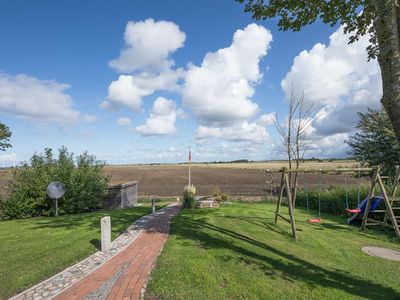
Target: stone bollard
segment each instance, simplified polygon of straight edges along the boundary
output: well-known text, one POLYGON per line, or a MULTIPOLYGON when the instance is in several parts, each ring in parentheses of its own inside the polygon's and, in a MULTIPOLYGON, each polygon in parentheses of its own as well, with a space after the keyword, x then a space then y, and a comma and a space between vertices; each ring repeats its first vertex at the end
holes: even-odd
POLYGON ((104 216, 101 220, 101 250, 102 252, 106 252, 110 251, 111 247, 111 220, 109 216, 105 217, 104 216))
POLYGON ((153 198, 152 201, 152 212, 155 213, 156 209, 156 199, 153 198))

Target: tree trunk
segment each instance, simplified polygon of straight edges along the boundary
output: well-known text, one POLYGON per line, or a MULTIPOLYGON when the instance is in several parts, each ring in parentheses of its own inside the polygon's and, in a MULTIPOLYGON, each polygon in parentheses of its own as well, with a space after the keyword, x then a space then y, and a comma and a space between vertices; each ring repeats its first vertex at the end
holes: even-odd
POLYGON ((400 61, 399 40, 400 16, 400 10, 395 3, 398 1, 377 0, 373 1, 375 8, 377 17, 374 21, 374 26, 377 36, 379 47, 378 63, 380 64, 383 88, 383 94, 381 102, 389 117, 398 141, 400 142, 400 61))
MULTIPOLYGON (((292 168, 292 132, 291 134, 292 126, 293 106, 293 95, 291 97, 289 109, 288 121, 288 125, 287 144, 287 150, 289 170, 293 169, 292 168)), ((289 190, 288 192, 292 193, 292 173, 289 173, 289 190)), ((292 92, 293 93, 293 89, 292 92)))

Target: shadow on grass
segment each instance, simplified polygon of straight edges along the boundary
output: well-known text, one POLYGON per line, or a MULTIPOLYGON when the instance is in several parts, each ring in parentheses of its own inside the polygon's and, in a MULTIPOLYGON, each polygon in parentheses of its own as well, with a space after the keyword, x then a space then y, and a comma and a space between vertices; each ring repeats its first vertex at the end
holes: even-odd
POLYGON ((274 223, 270 224, 271 223, 261 222, 261 220, 265 221, 263 220, 269 219, 274 220, 274 218, 270 218, 252 217, 234 217, 230 216, 222 217, 224 216, 219 216, 219 218, 225 218, 229 219, 240 220, 259 227, 273 231, 279 234, 281 234, 285 236, 289 236, 291 235, 284 230, 283 230, 274 223))
MULTIPOLYGON (((311 219, 318 216, 316 211, 315 214, 313 213, 308 217, 304 218, 304 220, 296 220, 296 224, 300 224, 310 226, 315 226, 317 230, 321 230, 325 229, 334 230, 349 231, 353 231, 353 230, 346 222, 347 218, 342 217, 334 215, 328 215, 330 216, 323 214, 321 216, 321 223, 314 224, 310 224, 307 220, 307 219, 311 219), (327 222, 324 220, 328 218, 331 220, 335 221, 337 223, 327 222)), ((307 215, 307 211, 303 211, 305 210, 301 208, 296 210, 301 210, 301 211, 303 215, 307 215)))
POLYGON ((178 238, 196 240, 200 243, 201 247, 207 249, 228 249, 240 255, 239 257, 231 256, 225 256, 221 259, 228 260, 234 260, 248 264, 256 267, 263 271, 265 275, 277 278, 284 278, 290 281, 304 282, 312 286, 317 286, 342 290, 350 294, 371 299, 385 298, 392 299, 396 299, 400 298, 400 294, 391 288, 383 286, 375 282, 361 279, 339 270, 333 269, 327 269, 277 249, 232 230, 208 223, 206 218, 202 218, 203 213, 199 214, 195 212, 190 216, 183 213, 173 220, 172 226, 173 232, 178 238), (264 254, 255 253, 247 248, 245 244, 261 248, 264 252, 264 254), (279 256, 275 259, 273 256, 279 256), (217 236, 224 236, 221 238, 217 236))
POLYGON ((93 239, 91 240, 90 241, 90 242, 97 250, 101 250, 101 241, 98 239, 93 239))
POLYGON ((133 222, 141 216, 151 213, 151 207, 136 207, 131 209, 107 210, 102 210, 94 212, 78 214, 64 215, 57 217, 32 219, 32 225, 30 229, 48 228, 74 230, 82 226, 100 230, 100 218, 107 216, 111 216, 111 222, 113 230, 125 227, 133 222))
POLYGON ((339 225, 331 223, 324 223, 323 221, 318 225, 326 229, 332 230, 336 230, 347 231, 353 232, 354 230, 348 226, 339 225))

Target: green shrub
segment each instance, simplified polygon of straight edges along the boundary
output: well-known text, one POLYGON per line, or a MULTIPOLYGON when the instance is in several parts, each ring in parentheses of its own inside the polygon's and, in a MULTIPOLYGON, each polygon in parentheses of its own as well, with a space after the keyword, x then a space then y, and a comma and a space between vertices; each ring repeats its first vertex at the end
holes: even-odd
POLYGON ((46 193, 46 189, 48 184, 53 181, 60 181, 64 183, 66 187, 66 193, 59 201, 59 213, 76 213, 92 211, 103 207, 108 188, 108 178, 103 174, 102 170, 104 163, 96 160, 95 157, 85 152, 75 158, 64 146, 59 151, 57 159, 53 158, 53 154, 51 149, 45 149, 44 154, 33 154, 30 165, 24 164, 18 167, 14 171, 14 178, 8 188, 10 192, 8 198, 2 201, 0 207, 2 218, 21 218, 41 216, 48 216, 54 214, 54 205, 53 200, 48 197, 46 193))
POLYGON ((221 191, 219 187, 215 187, 215 188, 212 194, 211 193, 211 197, 219 199, 221 195, 221 191))
POLYGON ((215 200, 220 201, 229 201, 229 195, 226 193, 221 192, 220 188, 218 187, 216 187, 211 195, 215 200))
POLYGON ((224 193, 221 193, 221 201, 229 201, 229 197, 228 194, 224 193))
POLYGON ((192 185, 185 186, 183 194, 183 206, 184 208, 188 208, 190 209, 195 208, 196 204, 195 196, 196 192, 196 188, 192 185))

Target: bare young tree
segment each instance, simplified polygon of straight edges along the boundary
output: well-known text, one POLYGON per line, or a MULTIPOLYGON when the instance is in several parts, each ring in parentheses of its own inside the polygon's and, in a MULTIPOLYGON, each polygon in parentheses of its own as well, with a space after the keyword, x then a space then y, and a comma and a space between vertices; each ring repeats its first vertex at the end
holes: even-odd
MULTIPOLYGON (((282 122, 280 122, 277 113, 274 124, 281 139, 281 149, 287 156, 289 169, 299 169, 300 165, 304 158, 305 154, 309 149, 310 139, 308 138, 313 122, 316 118, 316 110, 313 109, 313 105, 305 102, 304 91, 298 95, 296 94, 292 85, 289 101, 289 108, 287 118, 282 122)), ((294 173, 293 177, 291 172, 289 175, 289 183, 292 196, 293 206, 295 205, 298 181, 298 173, 294 173)))

